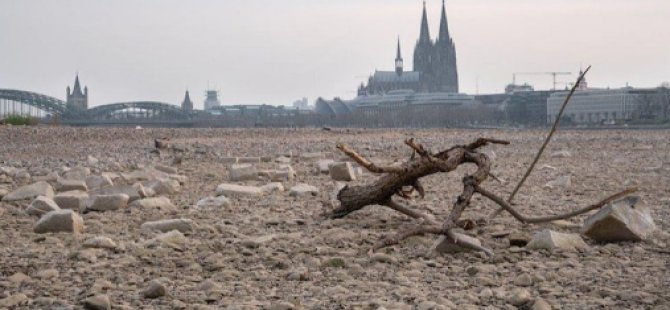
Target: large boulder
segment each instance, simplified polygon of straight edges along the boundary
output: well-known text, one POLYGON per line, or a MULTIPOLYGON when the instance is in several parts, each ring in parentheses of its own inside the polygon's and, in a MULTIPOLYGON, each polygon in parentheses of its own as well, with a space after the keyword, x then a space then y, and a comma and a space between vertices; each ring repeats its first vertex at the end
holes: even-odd
POLYGON ((44 196, 39 196, 33 200, 26 210, 26 214, 32 215, 41 216, 49 212, 59 210, 61 209, 52 199, 44 196))
POLYGON ((141 229, 151 230, 155 230, 163 232, 168 232, 173 230, 177 230, 183 233, 187 233, 193 231, 195 224, 192 220, 188 219, 169 219, 165 220, 146 222, 141 225, 141 229))
POLYGON ((63 192, 68 191, 72 191, 76 190, 81 191, 88 191, 88 188, 85 180, 73 179, 75 180, 69 179, 58 178, 55 186, 57 191, 63 192))
POLYGON ((258 180, 258 173, 257 169, 250 164, 232 164, 229 169, 229 177, 230 181, 237 181, 258 180))
POLYGON ((329 167, 329 173, 331 178, 336 181, 352 181, 356 179, 356 176, 353 168, 350 162, 338 162, 332 163, 329 167))
POLYGON ((83 211, 86 207, 86 203, 89 197, 88 193, 81 191, 70 191, 66 192, 58 193, 54 198, 54 200, 58 206, 62 209, 69 209, 79 211, 83 211))
POLYGON ((40 181, 26 186, 21 187, 11 192, 3 197, 1 201, 7 201, 7 202, 24 200, 33 199, 39 196, 44 196, 50 198, 54 196, 54 191, 50 184, 44 181, 40 181))
POLYGON ((41 219, 34 225, 34 233, 52 233, 63 232, 82 233, 84 229, 84 223, 82 218, 76 213, 71 210, 58 210, 56 211, 52 211, 43 215, 41 219))
POLYGON ((264 191, 260 187, 250 186, 244 186, 233 184, 223 183, 218 186, 215 193, 219 196, 223 195, 226 196, 259 196, 263 195, 264 191))
POLYGON ((562 233, 546 229, 535 234, 533 238, 526 246, 527 249, 544 249, 549 250, 560 249, 566 251, 574 251, 587 248, 588 246, 578 234, 562 233))
POLYGON ((87 204, 86 209, 94 211, 107 211, 118 210, 126 207, 129 201, 129 196, 125 194, 113 194, 109 195, 98 195, 90 197, 87 204))
POLYGON ((638 205, 639 197, 628 197, 612 203, 603 208, 585 220, 582 230, 582 234, 594 240, 602 242, 639 241, 645 240, 655 231, 656 227, 648 209, 642 204, 638 205))

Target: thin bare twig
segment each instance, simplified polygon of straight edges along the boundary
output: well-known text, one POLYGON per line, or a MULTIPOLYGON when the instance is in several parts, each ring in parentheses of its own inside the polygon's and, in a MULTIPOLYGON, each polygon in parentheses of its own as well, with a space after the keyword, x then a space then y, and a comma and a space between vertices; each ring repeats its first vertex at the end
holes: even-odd
POLYGON ((506 201, 494 194, 484 189, 480 185, 475 185, 475 191, 488 198, 500 206, 503 210, 507 211, 516 219, 523 223, 542 223, 570 218, 594 210, 601 208, 611 202, 631 194, 637 191, 637 188, 630 188, 610 196, 595 204, 564 214, 543 217, 533 218, 523 216, 517 211, 506 201))
POLYGON ((400 173, 404 171, 403 167, 393 166, 379 166, 373 163, 366 159, 355 151, 347 146, 343 144, 337 144, 337 148, 355 161, 360 165, 365 168, 370 172, 375 173, 400 173))
MULTIPOLYGON (((563 103, 550 131, 543 144, 536 155, 531 164, 522 178, 512 192, 507 200, 507 202, 511 203, 515 196, 526 180, 531 173, 552 137, 555 132, 562 117, 564 111, 566 107, 577 88, 581 83, 588 71, 590 70, 591 66, 588 66, 584 72, 578 77, 577 82, 573 86, 568 95, 563 103)), ((488 219, 493 219, 504 210, 500 208, 491 215, 488 219)))

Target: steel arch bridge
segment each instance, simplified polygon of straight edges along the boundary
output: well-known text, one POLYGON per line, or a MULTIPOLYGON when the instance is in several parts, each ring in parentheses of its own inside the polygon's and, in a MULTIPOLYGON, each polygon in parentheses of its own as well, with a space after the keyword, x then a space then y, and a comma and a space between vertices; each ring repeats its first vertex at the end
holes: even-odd
POLYGON ((4 101, 5 105, 8 102, 18 102, 44 111, 48 113, 57 114, 63 114, 66 110, 66 103, 59 99, 45 95, 33 92, 10 89, 0 89, 0 100, 4 101))
POLYGON ((95 107, 85 111, 82 116, 89 121, 97 120, 101 121, 124 120, 128 121, 149 119, 152 120, 182 120, 190 118, 190 115, 184 112, 177 106, 167 103, 151 101, 138 101, 134 102, 113 103, 95 107))

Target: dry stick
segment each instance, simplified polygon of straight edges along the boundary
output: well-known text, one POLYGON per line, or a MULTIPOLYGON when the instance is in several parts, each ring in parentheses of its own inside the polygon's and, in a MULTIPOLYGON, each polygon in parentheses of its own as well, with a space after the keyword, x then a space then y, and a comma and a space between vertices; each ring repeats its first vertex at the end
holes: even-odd
POLYGON ((404 171, 403 167, 393 166, 379 166, 370 161, 366 159, 355 151, 347 146, 343 144, 337 144, 337 148, 355 161, 370 172, 375 173, 400 173, 404 171))
POLYGON ((507 211, 515 218, 524 224, 529 223, 542 223, 570 218, 594 210, 598 209, 611 202, 633 193, 637 191, 637 188, 631 188, 620 192, 610 196, 595 204, 564 214, 543 217, 533 218, 523 216, 508 203, 501 198, 477 185, 475 187, 475 191, 488 198, 502 207, 502 209, 507 211))
MULTIPOLYGON (((548 135, 543 144, 536 155, 533 161, 520 181, 514 189, 507 200, 507 202, 511 203, 513 199, 523 184, 534 168, 556 130, 564 111, 572 96, 584 78, 587 72, 590 70, 591 66, 589 66, 579 77, 566 98, 558 114, 556 119, 553 124, 552 128, 548 135)), ((505 209, 501 208, 492 213, 489 219, 494 218, 501 213, 505 209)))

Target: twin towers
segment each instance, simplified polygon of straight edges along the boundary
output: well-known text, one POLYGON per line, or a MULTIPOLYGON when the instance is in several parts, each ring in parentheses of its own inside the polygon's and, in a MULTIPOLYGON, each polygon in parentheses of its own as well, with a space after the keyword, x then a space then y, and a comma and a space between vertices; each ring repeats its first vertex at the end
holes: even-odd
POLYGON ((421 21, 419 38, 414 49, 413 70, 406 72, 403 67, 403 60, 400 49, 400 42, 398 41, 395 63, 395 71, 377 71, 369 79, 367 85, 362 85, 359 89, 359 95, 367 95, 382 94, 396 90, 412 90, 416 92, 442 92, 457 93, 459 89, 455 45, 449 33, 446 11, 446 6, 443 0, 438 37, 433 41, 430 35, 426 10, 426 2, 424 1, 421 21))

